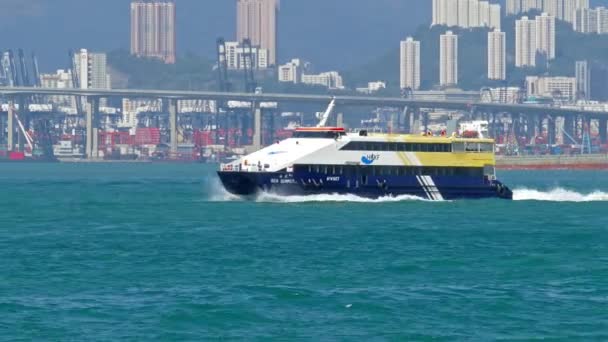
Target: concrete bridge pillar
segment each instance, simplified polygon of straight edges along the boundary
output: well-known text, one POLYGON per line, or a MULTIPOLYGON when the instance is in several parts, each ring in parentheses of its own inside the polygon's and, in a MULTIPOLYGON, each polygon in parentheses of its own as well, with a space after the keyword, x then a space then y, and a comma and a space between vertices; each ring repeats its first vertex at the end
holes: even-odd
POLYGON ((429 131, 429 114, 428 112, 424 112, 423 114, 422 112, 422 121, 425 133, 429 131))
POLYGON ((177 126, 178 122, 177 113, 178 110, 177 105, 177 100, 173 99, 169 99, 168 102, 169 119, 170 139, 170 158, 176 158, 178 153, 178 131, 177 126))
POLYGON ((406 107, 404 107, 400 120, 399 119, 400 123, 399 125, 403 132, 408 134, 411 133, 411 118, 412 114, 410 108, 406 107))
POLYGON ((514 129, 515 135, 519 143, 521 137, 526 135, 525 126, 525 122, 521 115, 522 114, 516 114, 514 117, 514 129))
POLYGON ((86 140, 85 153, 88 159, 95 159, 99 157, 98 146, 98 119, 99 103, 99 99, 91 97, 88 97, 86 103, 86 140))
POLYGON ((252 146, 255 150, 259 150, 262 146, 262 123, 263 115, 261 107, 256 103, 254 101, 253 108, 254 116, 254 120, 253 139, 252 146))
POLYGON ((502 132, 501 131, 501 121, 498 113, 494 112, 491 116, 491 124, 490 122, 491 130, 491 134, 492 138, 497 139, 498 139, 502 132))
MULTIPOLYGON (((26 100, 25 96, 18 97, 19 107, 18 116, 21 123, 26 131, 29 129, 29 106, 26 100)), ((20 125, 18 129, 17 140, 18 150, 22 152, 25 150, 26 139, 23 131, 20 125)))
MULTIPOLYGON (((269 110, 267 116, 267 123, 267 127, 269 131, 269 139, 267 143, 267 144, 271 144, 275 143, 275 114, 276 114, 274 110, 269 110)), ((340 113, 336 115, 336 125, 337 127, 337 122, 341 113, 340 113)), ((264 140, 263 138, 262 141, 264 140)))
POLYGON ((547 117, 547 138, 548 144, 552 145, 556 144, 556 127, 555 118, 551 117, 547 117))
POLYGON ((14 120, 14 102, 11 100, 9 100, 8 105, 7 131, 7 147, 8 151, 13 151, 14 147, 14 141, 15 143, 14 136, 15 127, 14 120))
POLYGON ((535 135, 540 136, 542 136, 544 131, 544 124, 545 118, 544 116, 539 114, 536 118, 536 124, 535 135))
POLYGON ((599 134, 600 140, 602 144, 607 144, 608 142, 608 133, 607 135, 608 126, 607 128, 608 123, 608 119, 603 118, 598 120, 599 128, 599 134))
MULTIPOLYGON (((344 127, 344 114, 341 112, 337 114, 336 122, 336 126, 339 127, 344 127)), ((394 123, 394 120, 391 121, 394 123)), ((274 126, 273 129, 274 131, 274 126)))

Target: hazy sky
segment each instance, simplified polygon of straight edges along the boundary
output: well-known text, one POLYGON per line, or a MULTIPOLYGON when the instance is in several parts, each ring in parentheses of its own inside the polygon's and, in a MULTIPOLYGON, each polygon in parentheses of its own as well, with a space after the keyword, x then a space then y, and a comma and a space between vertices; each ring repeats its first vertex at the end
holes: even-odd
MULTIPOLYGON (((415 29, 419 24, 430 23, 431 11, 431 0, 283 0, 280 17, 279 54, 280 63, 294 57, 303 57, 321 68, 337 68, 361 64, 397 46, 399 40, 415 29)), ((109 50, 129 47, 129 0, 0 0, 0 49, 24 47, 27 51, 34 49, 40 56, 42 69, 48 71, 66 64, 67 49, 84 47, 95 50, 109 50)), ((178 15, 178 53, 183 54, 189 51, 212 56, 216 37, 223 36, 228 40, 234 38, 235 26, 235 0, 176 0, 178 15)), ((595 0, 596 4, 602 3, 607 4, 608 0, 595 0)))

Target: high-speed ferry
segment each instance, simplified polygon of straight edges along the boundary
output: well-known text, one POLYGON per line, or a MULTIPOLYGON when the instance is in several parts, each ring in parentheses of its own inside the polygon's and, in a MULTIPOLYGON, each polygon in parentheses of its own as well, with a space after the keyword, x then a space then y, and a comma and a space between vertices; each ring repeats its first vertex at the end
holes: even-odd
POLYGON ((412 195, 432 200, 444 200, 474 198, 495 198, 512 199, 512 191, 495 178, 495 148, 493 139, 459 137, 454 134, 450 136, 373 134, 363 131, 348 134, 343 128, 333 127, 297 128, 292 137, 276 143, 228 164, 222 164, 218 174, 225 189, 235 195, 248 196, 261 192, 270 192, 281 195, 332 194, 350 194, 370 198, 389 196, 412 195))

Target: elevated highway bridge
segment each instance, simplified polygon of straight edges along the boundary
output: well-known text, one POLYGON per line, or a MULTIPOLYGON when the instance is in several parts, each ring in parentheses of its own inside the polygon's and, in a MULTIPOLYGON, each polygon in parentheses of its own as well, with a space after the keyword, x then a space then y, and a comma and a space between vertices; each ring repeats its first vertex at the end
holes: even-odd
POLYGON ((18 102, 22 99, 33 96, 76 96, 86 98, 88 105, 86 109, 87 135, 87 155, 92 156, 95 150, 94 141, 88 136, 93 136, 96 129, 95 120, 100 98, 159 98, 168 100, 168 110, 170 119, 171 145, 172 150, 177 150, 177 100, 206 100, 251 102, 254 113, 254 132, 258 140, 254 139, 254 145, 260 144, 261 116, 260 103, 267 102, 327 105, 334 99, 337 106, 361 106, 378 107, 383 106, 403 108, 406 115, 420 115, 420 109, 438 109, 462 111, 472 113, 473 117, 477 114, 487 118, 497 114, 506 114, 514 118, 527 120, 528 125, 541 125, 545 119, 549 130, 549 140, 554 142, 557 130, 564 130, 567 134, 574 135, 578 120, 589 123, 593 120, 597 121, 602 141, 606 143, 607 135, 608 111, 594 111, 581 108, 565 108, 544 105, 488 103, 479 101, 447 100, 424 100, 413 98, 327 95, 252 93, 197 91, 137 89, 66 89, 23 87, 0 87, 0 95, 12 101, 18 102), (555 128, 555 118, 563 118, 564 128, 555 128))

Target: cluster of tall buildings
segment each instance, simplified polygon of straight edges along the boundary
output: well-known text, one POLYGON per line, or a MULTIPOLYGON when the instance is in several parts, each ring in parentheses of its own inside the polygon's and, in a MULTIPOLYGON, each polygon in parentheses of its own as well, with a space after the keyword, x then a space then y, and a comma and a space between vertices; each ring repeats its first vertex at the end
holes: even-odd
POLYGON ((487 1, 473 0, 433 0, 432 7, 432 25, 443 25, 451 27, 472 28, 478 27, 501 28, 501 6, 498 4, 493 4, 487 1))
POLYGON ((573 27, 575 31, 582 33, 608 34, 608 9, 604 7, 597 7, 595 8, 582 8, 577 10, 573 27))
POLYGON ((547 62, 555 58, 556 39, 555 28, 555 17, 545 13, 536 17, 534 21, 525 16, 516 21, 515 28, 516 39, 515 40, 515 67, 535 67, 540 62, 547 62))
MULTIPOLYGON (((410 37, 400 43, 400 88, 404 89, 419 90, 421 83, 421 67, 420 42, 410 37)), ((458 82, 459 38, 453 31, 448 31, 444 34, 440 35, 439 43, 440 47, 439 66, 439 85, 443 87, 457 86, 458 82)), ((488 79, 495 80, 506 80, 506 35, 498 29, 495 29, 488 33, 488 79)))
MULTIPOLYGON (((516 35, 515 40, 515 67, 533 67, 542 62, 547 63, 556 57, 556 17, 543 12, 532 20, 525 16, 516 21, 515 28, 516 35)), ((410 89, 415 90, 420 88, 421 71, 420 43, 410 37, 400 43, 400 89, 410 89)), ((458 35, 448 30, 445 34, 440 35, 439 44, 439 85, 443 87, 450 87, 458 84, 458 35)), ((487 36, 487 79, 492 80, 506 80, 507 62, 507 44, 506 33, 495 27, 487 36)), ((434 5, 439 4, 441 1, 434 1, 434 5)))
MULTIPOLYGON (((131 54, 140 57, 158 58, 169 64, 176 63, 176 6, 174 0, 133 0, 131 4, 131 54)), ((277 23, 280 0, 237 0, 236 43, 229 44, 232 61, 231 67, 238 69, 242 64, 243 46, 239 45, 246 39, 250 40, 254 51, 255 67, 263 68, 277 64, 277 23)))
POLYGON ((535 10, 546 13, 551 16, 563 21, 574 23, 577 10, 584 8, 589 8, 589 0, 506 0, 506 15, 516 15, 535 10))
POLYGON ((172 0, 136 0, 131 3, 131 54, 140 57, 158 58, 169 64, 175 63, 176 59, 176 21, 175 2, 172 0))

